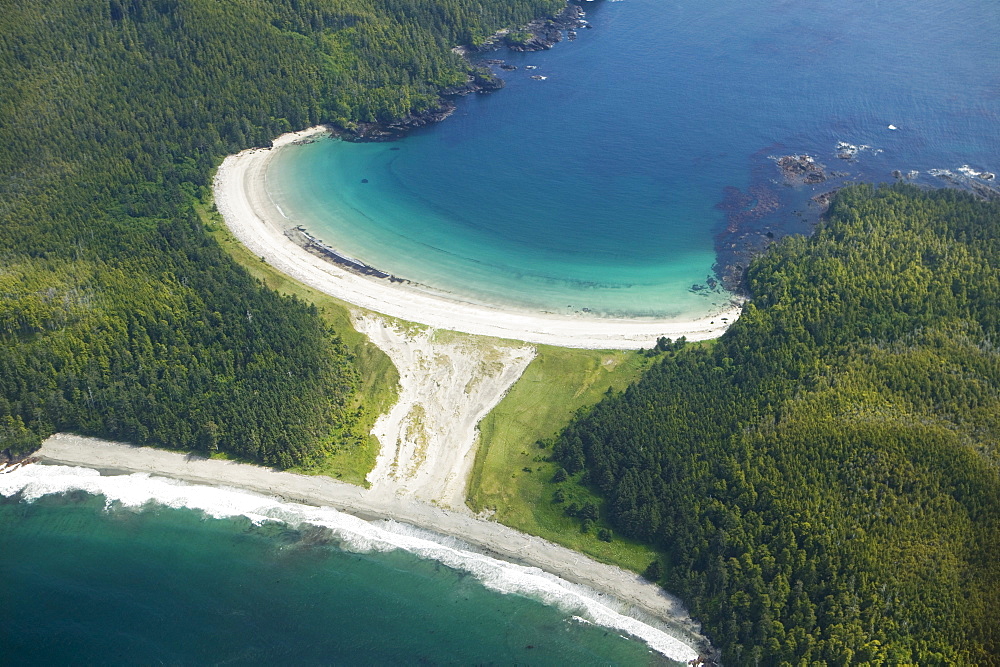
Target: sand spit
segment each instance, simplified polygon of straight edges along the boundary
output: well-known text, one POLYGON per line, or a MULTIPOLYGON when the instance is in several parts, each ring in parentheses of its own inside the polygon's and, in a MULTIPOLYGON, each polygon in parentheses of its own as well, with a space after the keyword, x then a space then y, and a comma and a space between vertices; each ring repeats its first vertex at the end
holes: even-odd
POLYGON ((45 463, 56 463, 105 470, 148 473, 195 483, 238 488, 308 505, 330 507, 367 519, 389 519, 460 539, 500 558, 535 567, 572 582, 612 596, 648 614, 684 628, 699 638, 697 625, 690 618, 680 601, 631 572, 596 562, 579 553, 490 521, 481 520, 462 512, 455 512, 411 498, 375 493, 325 477, 316 477, 272 470, 252 465, 220 460, 212 460, 181 453, 129 445, 69 434, 57 434, 46 440, 36 455, 45 463))
MULTIPOLYGON (((340 299, 369 310, 440 329, 566 347, 601 349, 635 349, 652 346, 660 335, 675 338, 686 336, 690 341, 719 337, 740 314, 740 306, 735 303, 723 312, 695 321, 685 321, 562 316, 511 310, 464 302, 453 296, 424 287, 355 274, 306 251, 288 238, 284 232, 300 223, 286 218, 270 200, 265 187, 267 163, 280 148, 326 131, 317 127, 276 138, 273 149, 251 149, 227 158, 217 172, 214 187, 216 205, 232 233, 254 253, 276 268, 299 281, 340 299)), ((393 267, 378 267, 390 272, 393 267)))

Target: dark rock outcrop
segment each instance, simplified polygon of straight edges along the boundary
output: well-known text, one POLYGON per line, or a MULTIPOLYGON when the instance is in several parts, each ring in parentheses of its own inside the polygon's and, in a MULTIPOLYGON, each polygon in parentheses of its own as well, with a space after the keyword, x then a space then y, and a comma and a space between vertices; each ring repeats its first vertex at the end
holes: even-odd
POLYGON ((818 164, 810 155, 786 155, 777 158, 777 165, 786 179, 793 183, 816 184, 821 183, 827 180, 827 176, 822 165, 818 164))
POLYGON ((37 462, 40 457, 33 456, 31 452, 18 455, 13 454, 10 449, 0 450, 0 471, 22 463, 26 465, 37 462))
POLYGON ((404 117, 383 123, 358 123, 351 127, 337 130, 337 134, 346 140, 367 142, 378 141, 392 141, 402 137, 413 129, 442 121, 453 113, 455 109, 454 98, 473 93, 488 93, 504 88, 505 82, 497 77, 486 67, 476 67, 471 70, 466 84, 441 91, 440 105, 422 111, 412 113, 404 117))
MULTIPOLYGON (((516 70, 516 66, 508 65, 501 59, 487 59, 479 66, 470 65, 469 74, 465 84, 441 91, 439 105, 420 111, 411 113, 404 117, 384 122, 360 123, 336 129, 335 133, 342 138, 352 141, 394 141, 414 129, 444 120, 455 111, 454 98, 472 93, 489 93, 503 88, 505 84, 503 80, 492 73, 486 65, 495 65, 505 70, 516 70)), ((511 32, 502 31, 479 46, 458 46, 453 50, 466 59, 472 54, 494 50, 506 42, 513 50, 528 51, 549 49, 561 39, 561 31, 592 27, 583 20, 585 13, 578 5, 569 4, 554 17, 532 21, 520 31, 511 32), (518 37, 508 40, 510 34, 518 37), (509 44, 511 40, 519 43, 509 44)))
POLYGON ((534 20, 521 30, 507 33, 504 38, 504 42, 511 50, 520 51, 537 51, 550 49, 562 39, 562 32, 575 30, 587 25, 582 21, 583 11, 578 5, 568 4, 561 12, 552 18, 534 20))

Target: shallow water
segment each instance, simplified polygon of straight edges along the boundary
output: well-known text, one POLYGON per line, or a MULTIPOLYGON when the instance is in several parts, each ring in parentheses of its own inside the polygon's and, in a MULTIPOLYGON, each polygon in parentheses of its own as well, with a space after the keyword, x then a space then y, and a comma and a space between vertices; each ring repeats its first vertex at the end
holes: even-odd
POLYGON ((509 85, 499 93, 464 98, 452 118, 388 145, 324 141, 284 152, 269 170, 269 190, 284 212, 333 246, 397 276, 445 289, 472 300, 553 311, 684 317, 705 315, 728 300, 721 288, 708 288, 717 254, 730 240, 717 238, 730 221, 719 207, 728 186, 773 197, 785 206, 775 214, 758 207, 757 225, 780 234, 808 230, 809 196, 855 179, 891 181, 893 169, 920 171, 917 182, 941 185, 928 169, 998 170, 1000 150, 1000 11, 995 3, 979 0, 954 6, 925 0, 901 4, 857 0, 825 5, 776 1, 749 4, 728 0, 712 3, 630 0, 610 3, 583 3, 593 28, 545 53, 490 53, 520 67, 516 72, 500 72, 509 85), (806 152, 844 176, 831 183, 790 191, 767 156, 806 152), (849 162, 835 157, 840 141, 864 148, 849 162))

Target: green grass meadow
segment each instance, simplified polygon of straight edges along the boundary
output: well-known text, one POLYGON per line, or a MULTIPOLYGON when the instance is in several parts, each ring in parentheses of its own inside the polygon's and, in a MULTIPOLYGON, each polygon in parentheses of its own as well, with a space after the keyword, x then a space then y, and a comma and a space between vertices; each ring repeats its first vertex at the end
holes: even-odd
POLYGON ((656 556, 649 548, 612 536, 610 543, 597 538, 598 530, 606 527, 600 520, 586 533, 581 532, 581 519, 567 517, 563 509, 571 502, 600 504, 599 499, 576 481, 552 482, 559 466, 548 461, 551 449, 548 443, 577 412, 595 404, 609 391, 619 392, 635 381, 651 360, 634 351, 598 351, 539 346, 537 356, 501 402, 480 424, 481 439, 470 483, 468 504, 474 511, 491 513, 492 519, 527 533, 533 534, 582 552, 598 560, 641 572, 656 556), (561 488, 567 499, 561 503, 552 502, 556 491, 561 488))

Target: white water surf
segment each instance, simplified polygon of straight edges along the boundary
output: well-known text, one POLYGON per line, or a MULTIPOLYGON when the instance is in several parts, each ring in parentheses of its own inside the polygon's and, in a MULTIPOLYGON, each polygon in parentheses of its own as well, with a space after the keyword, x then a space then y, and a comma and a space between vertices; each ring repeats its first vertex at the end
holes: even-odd
POLYGON ((450 568, 472 574, 486 587, 496 592, 531 597, 592 623, 620 631, 645 642, 650 648, 672 660, 685 662, 698 658, 698 652, 692 639, 612 597, 564 580, 537 568, 510 563, 478 552, 462 541, 389 520, 371 522, 330 508, 321 508, 290 502, 239 489, 194 484, 144 473, 104 475, 95 469, 57 465, 29 465, 0 475, 0 495, 8 497, 20 494, 23 501, 31 502, 44 496, 79 491, 106 498, 107 507, 141 508, 150 504, 195 510, 217 519, 244 517, 257 524, 272 521, 295 527, 305 524, 327 528, 345 550, 359 552, 384 552, 401 549, 420 557, 437 561, 450 568))

